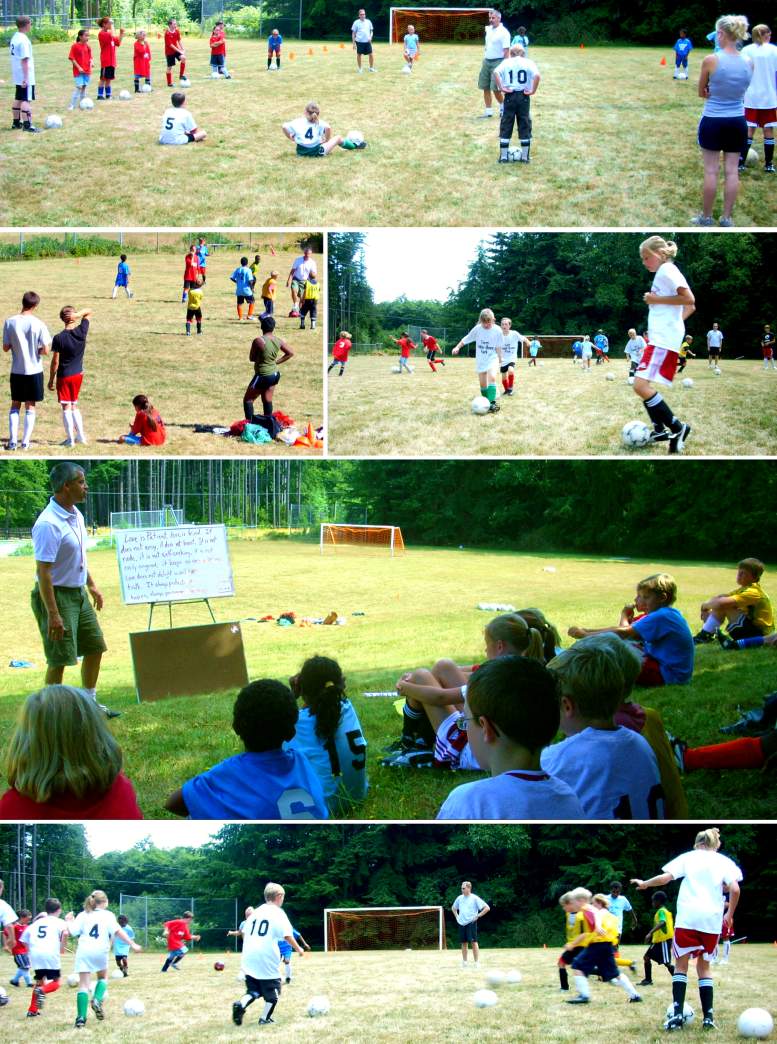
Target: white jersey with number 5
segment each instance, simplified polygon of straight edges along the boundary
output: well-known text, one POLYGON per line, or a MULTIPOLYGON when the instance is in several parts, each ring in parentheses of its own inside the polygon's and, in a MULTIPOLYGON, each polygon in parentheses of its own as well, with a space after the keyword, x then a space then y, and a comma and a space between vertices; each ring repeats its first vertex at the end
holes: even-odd
POLYGON ((79 937, 74 968, 76 972, 98 971, 106 968, 112 939, 119 927, 115 915, 108 909, 98 909, 91 911, 82 911, 68 926, 70 935, 79 937))
POLYGON ((527 58, 519 57, 511 57, 502 62, 495 70, 495 75, 498 74, 505 90, 509 92, 524 92, 531 89, 535 77, 539 76, 539 70, 535 63, 527 58))
POLYGON ((280 979, 278 942, 287 936, 293 936, 293 928, 287 916, 276 903, 263 903, 246 921, 243 927, 243 946, 241 964, 241 969, 244 974, 259 980, 280 979))
POLYGON ((61 937, 67 930, 67 924, 61 917, 45 914, 36 918, 31 924, 27 926, 22 934, 21 939, 28 947, 31 969, 36 970, 57 970, 61 968, 61 937))
POLYGON ((476 369, 478 373, 483 373, 495 368, 499 361, 499 355, 502 351, 504 343, 504 338, 501 328, 495 324, 488 329, 478 323, 463 339, 463 343, 468 344, 474 341, 476 346, 476 369))
POLYGON ((294 134, 294 143, 307 148, 323 144, 326 132, 329 128, 328 124, 323 121, 311 122, 303 116, 284 124, 284 129, 294 134))
POLYGON ((189 140, 188 133, 196 130, 196 123, 191 113, 187 109, 170 107, 163 113, 162 128, 159 140, 159 144, 178 145, 187 144, 189 140))

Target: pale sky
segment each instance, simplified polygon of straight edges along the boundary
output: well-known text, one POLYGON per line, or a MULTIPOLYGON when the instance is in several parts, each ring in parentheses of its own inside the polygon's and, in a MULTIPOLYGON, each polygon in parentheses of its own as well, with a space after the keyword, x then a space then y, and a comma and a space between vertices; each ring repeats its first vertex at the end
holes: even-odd
POLYGON ((403 229, 372 230, 367 233, 365 243, 366 276, 377 302, 395 299, 403 294, 411 300, 447 300, 450 294, 466 276, 469 265, 474 258, 478 243, 488 237, 488 232, 481 229, 403 229))
POLYGON ((109 851, 123 851, 131 848, 138 842, 148 837, 157 848, 168 849, 179 847, 198 847, 210 840, 223 824, 209 821, 168 821, 105 821, 86 824, 86 833, 89 850, 95 858, 109 851))

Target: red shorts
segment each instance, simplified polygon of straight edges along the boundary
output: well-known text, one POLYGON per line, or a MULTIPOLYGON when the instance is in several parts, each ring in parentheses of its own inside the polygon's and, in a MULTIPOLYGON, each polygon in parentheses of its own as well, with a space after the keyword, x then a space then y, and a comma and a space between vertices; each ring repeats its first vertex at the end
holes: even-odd
POLYGON ((56 379, 56 386, 58 401, 62 404, 73 404, 77 403, 83 379, 83 373, 73 375, 56 379))
POLYGON ((767 109, 756 109, 745 107, 745 118, 748 126, 755 128, 759 127, 763 128, 777 126, 777 109, 773 108, 767 109))
POLYGON ((634 683, 639 686, 648 687, 664 686, 665 682, 661 673, 658 661, 646 653, 643 657, 641 672, 634 683))
POLYGON ((769 360, 773 358, 773 347, 766 347, 762 349, 762 354, 764 359, 769 360))
POLYGON ((637 370, 636 375, 654 383, 671 386, 677 369, 679 356, 678 351, 647 344, 637 370))
POLYGON ((675 958, 687 955, 694 956, 702 956, 704 960, 712 960, 718 943, 718 935, 685 928, 676 928, 673 941, 672 951, 675 958))

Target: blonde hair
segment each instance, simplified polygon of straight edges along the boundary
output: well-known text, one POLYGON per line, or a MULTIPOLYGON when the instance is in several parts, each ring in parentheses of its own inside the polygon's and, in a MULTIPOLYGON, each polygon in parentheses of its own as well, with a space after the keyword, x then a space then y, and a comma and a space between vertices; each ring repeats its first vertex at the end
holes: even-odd
POLYGON ((545 659, 546 663, 556 655, 556 649, 562 647, 562 639, 556 627, 547 619, 542 611, 535 607, 518 610, 518 614, 532 627, 539 631, 542 638, 545 659))
POLYGON ((109 789, 122 768, 122 753, 120 747, 108 729, 96 704, 83 690, 68 685, 49 685, 30 695, 21 708, 15 730, 10 741, 5 763, 6 776, 9 784, 26 797, 38 803, 46 803, 59 794, 70 793, 80 798, 102 794, 109 789))
POLYGON ((665 261, 675 258, 678 252, 678 245, 673 241, 668 241, 658 235, 652 235, 641 243, 639 249, 640 255, 647 253, 657 254, 665 261))
POLYGON ((507 317, 503 317, 500 321, 500 325, 506 323, 511 326, 512 326, 512 322, 511 318, 507 317))
POLYGON ((764 563, 755 558, 745 558, 738 563, 738 568, 745 568, 752 574, 756 581, 759 581, 765 569, 764 563))
POLYGON ((715 22, 715 29, 723 32, 734 41, 739 40, 744 40, 749 38, 749 23, 745 15, 723 15, 715 22))
POLYGON ((493 323, 495 320, 495 315, 493 311, 489 308, 485 308, 480 311, 479 317, 479 321, 482 322, 485 320, 491 320, 493 323))
POLYGON ((708 828, 697 833, 694 843, 694 848, 703 848, 717 851, 721 846, 720 831, 718 828, 708 828))
POLYGON ((510 56, 525 56, 525 50, 523 45, 517 44, 510 47, 509 52, 510 56))
POLYGON ((525 620, 519 614, 511 613, 494 618, 485 627, 486 634, 494 641, 501 641, 508 645, 511 651, 527 658, 536 660, 544 664, 545 660, 543 649, 542 637, 539 631, 529 626, 525 620))
POLYGON ((108 896, 103 890, 96 889, 86 897, 82 908, 87 912, 92 912, 99 906, 106 906, 108 903, 108 896))
POLYGON ((622 697, 623 701, 629 696, 642 669, 642 657, 633 644, 622 639, 618 635, 606 632, 587 636, 577 642, 576 647, 585 646, 604 649, 614 656, 623 675, 624 684, 622 697))
POLYGON ((622 700, 625 682, 624 675, 612 650, 599 646, 579 642, 552 659, 547 666, 558 678, 560 697, 569 699, 583 718, 589 720, 611 719, 622 700))
POLYGON ((285 889, 280 884, 269 881, 264 890, 264 899, 269 902, 274 900, 280 895, 285 897, 285 889))
POLYGON ((592 902, 605 909, 609 909, 610 902, 609 897, 602 893, 598 893, 592 896, 592 902))
POLYGON ((590 891, 583 887, 578 887, 567 893, 569 900, 573 902, 590 902, 592 895, 590 891))
POLYGON ((569 905, 570 901, 570 897, 571 893, 567 892, 558 898, 559 905, 564 906, 569 905))
POLYGON ((763 43, 767 36, 771 35, 771 30, 768 25, 761 23, 752 28, 752 39, 758 44, 763 43))
POLYGON ((351 335, 348 331, 343 330, 339 333, 340 338, 346 338, 350 339, 351 335))
POLYGON ((664 573, 661 573, 652 575, 637 583, 637 591, 646 591, 660 594, 664 598, 665 605, 670 606, 674 604, 677 596, 677 585, 675 580, 670 574, 664 573))

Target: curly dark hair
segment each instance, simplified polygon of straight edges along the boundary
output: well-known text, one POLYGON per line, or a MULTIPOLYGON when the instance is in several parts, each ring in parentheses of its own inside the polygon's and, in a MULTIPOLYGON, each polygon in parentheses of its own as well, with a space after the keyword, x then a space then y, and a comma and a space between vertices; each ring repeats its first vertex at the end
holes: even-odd
POLYGON ((243 742, 247 751, 259 753, 281 748, 282 744, 294 737, 299 713, 295 698, 288 686, 278 680, 262 679, 250 683, 239 692, 233 708, 233 729, 243 742))
POLYGON ((346 685, 345 678, 337 661, 323 656, 314 656, 305 661, 297 679, 297 695, 301 696, 315 719, 315 733, 323 743, 333 739, 339 723, 345 698, 346 685))

